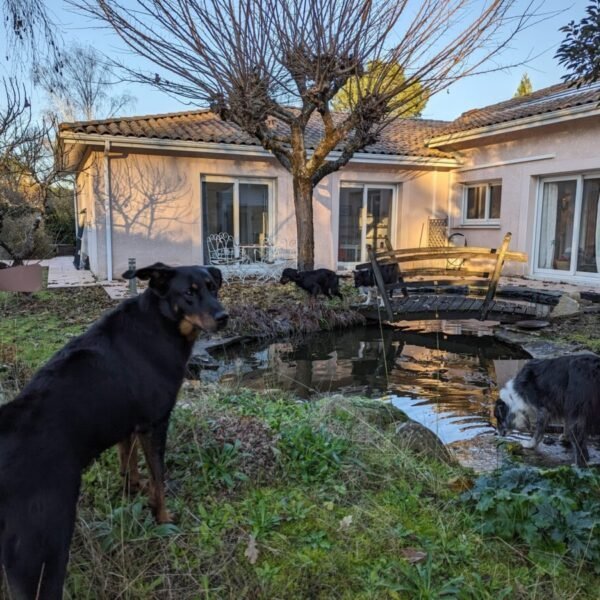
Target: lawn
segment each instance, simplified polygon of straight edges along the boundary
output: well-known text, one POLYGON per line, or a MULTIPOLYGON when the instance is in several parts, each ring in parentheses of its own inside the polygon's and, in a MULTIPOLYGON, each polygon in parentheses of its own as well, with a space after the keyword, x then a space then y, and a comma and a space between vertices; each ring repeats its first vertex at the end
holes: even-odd
MULTIPOLYGON (((598 589, 600 478, 595 472, 566 469, 547 471, 517 468, 477 480, 464 469, 413 455, 399 444, 392 425, 372 421, 362 402, 336 396, 304 402, 278 391, 258 392, 185 383, 171 424, 167 458, 170 492, 167 503, 177 516, 177 525, 154 525, 143 495, 124 497, 115 450, 106 451, 85 473, 65 595, 76 600, 241 598, 298 599, 336 598, 467 599, 535 599, 596 598, 598 589)), ((0 346, 3 350, 4 382, 15 372, 23 379, 55 350, 112 304, 97 290, 46 291, 31 298, 1 297, 0 346)))

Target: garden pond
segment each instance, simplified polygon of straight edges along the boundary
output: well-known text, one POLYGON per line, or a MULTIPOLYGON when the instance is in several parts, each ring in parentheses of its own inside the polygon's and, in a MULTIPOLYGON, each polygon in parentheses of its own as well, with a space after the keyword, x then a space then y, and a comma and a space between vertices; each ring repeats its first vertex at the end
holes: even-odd
MULTIPOLYGON (((497 341, 491 326, 474 321, 433 322, 414 322, 406 327, 383 328, 370 326, 321 333, 286 341, 274 341, 233 346, 212 354, 216 361, 213 369, 201 371, 201 379, 235 387, 245 387, 259 390, 284 388, 307 400, 316 395, 334 393, 388 399, 410 417, 431 429, 446 444, 450 444, 462 463, 483 470, 494 468, 501 458, 493 425, 493 406, 499 389, 514 376, 530 357, 523 349, 497 341)), ((539 456, 531 452, 527 452, 527 461, 545 464, 569 462, 570 454, 551 435, 540 448, 539 456)), ((525 439, 523 434, 514 434, 514 440, 525 439)))

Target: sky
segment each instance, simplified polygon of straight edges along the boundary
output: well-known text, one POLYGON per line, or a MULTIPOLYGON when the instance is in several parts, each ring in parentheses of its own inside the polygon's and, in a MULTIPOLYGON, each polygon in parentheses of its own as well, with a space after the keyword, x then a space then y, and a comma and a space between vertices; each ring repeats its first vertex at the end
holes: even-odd
MULTIPOLYGON (((522 32, 518 38, 512 41, 509 48, 487 68, 495 68, 499 66, 518 65, 471 77, 461 80, 431 98, 422 116, 431 119, 451 120, 468 110, 485 106, 508 99, 514 95, 523 73, 528 73, 534 90, 559 83, 564 72, 553 57, 564 36, 558 29, 571 20, 579 21, 584 14, 588 0, 545 0, 543 8, 544 13, 560 13, 551 16, 522 32)), ((92 45, 105 54, 127 60, 131 64, 141 64, 138 58, 128 53, 113 33, 82 15, 77 13, 63 0, 47 0, 47 5, 65 43, 76 42, 92 45)), ((121 91, 126 91, 137 98, 136 104, 125 111, 130 115, 154 114, 184 110, 190 106, 150 87, 139 84, 122 85, 121 91)), ((34 110, 42 111, 45 101, 41 94, 32 90, 32 103, 34 110)), ((0 39, 0 50, 3 50, 4 40, 0 39)), ((527 0, 518 0, 524 5, 527 0)))

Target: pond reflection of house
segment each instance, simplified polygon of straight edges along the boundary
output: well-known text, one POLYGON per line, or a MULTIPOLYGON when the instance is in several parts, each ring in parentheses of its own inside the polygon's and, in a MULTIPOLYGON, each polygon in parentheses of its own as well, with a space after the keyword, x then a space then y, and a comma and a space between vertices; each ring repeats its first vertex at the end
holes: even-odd
MULTIPOLYGON (((481 109, 469 110, 452 122, 415 119, 398 120, 383 130, 378 141, 355 155, 348 165, 320 182, 314 192, 315 256, 317 267, 346 268, 365 260, 366 243, 380 247, 386 234, 396 247, 414 247, 443 242, 450 232, 463 232, 470 245, 498 246, 505 231, 513 232, 511 248, 529 253, 529 264, 511 266, 534 276, 600 282, 600 107, 600 84, 571 88, 561 84, 481 109)), ((77 203, 85 222, 84 236, 92 270, 100 277, 116 276, 126 269, 129 256, 137 259, 139 264, 160 260, 173 263, 202 263, 207 260, 205 242, 208 234, 227 231, 241 245, 262 243, 265 238, 294 243, 296 234, 291 175, 253 138, 205 109, 189 112, 63 124, 60 136, 69 156, 69 168, 77 174, 77 203)), ((307 146, 310 150, 315 140, 308 134, 307 146)))

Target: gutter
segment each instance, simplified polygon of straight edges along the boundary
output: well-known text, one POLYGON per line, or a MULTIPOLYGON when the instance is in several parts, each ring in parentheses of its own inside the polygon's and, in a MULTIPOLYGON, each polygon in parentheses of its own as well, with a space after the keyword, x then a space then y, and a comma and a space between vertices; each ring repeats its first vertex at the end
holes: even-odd
POLYGON ((105 214, 106 244, 107 281, 112 281, 113 266, 112 255, 112 229, 111 206, 111 189, 110 166, 110 154, 111 144, 110 140, 104 140, 104 206, 105 214))
POLYGON ((600 109, 595 103, 592 109, 589 105, 555 111, 546 114, 533 116, 510 121, 453 133, 441 136, 433 137, 426 142, 427 147, 432 148, 439 148, 449 144, 474 140, 485 138, 504 133, 510 133, 533 127, 537 127, 567 122, 584 117, 589 117, 600 116, 600 109))
MULTIPOLYGON (((140 138, 120 136, 110 136, 99 134, 89 134, 69 132, 61 132, 60 136, 64 143, 84 143, 90 145, 105 145, 107 142, 118 148, 129 148, 139 150, 158 150, 202 154, 209 153, 214 154, 248 156, 266 159, 275 158, 272 153, 259 146, 252 146, 246 145, 149 138, 140 138)), ((349 163, 362 163, 384 165, 455 168, 462 164, 453 158, 445 158, 382 154, 359 152, 354 154, 349 163)), ((338 159, 342 152, 334 151, 327 156, 332 160, 338 159)), ((309 150, 306 155, 311 156, 313 152, 309 150)))

